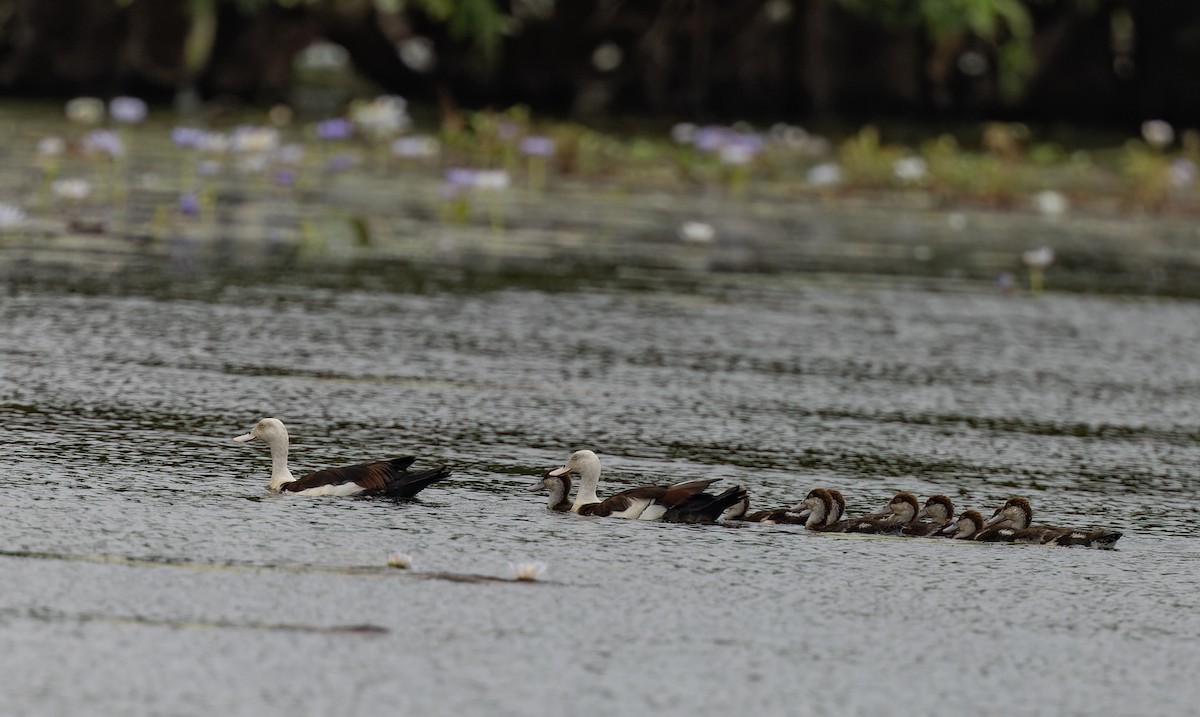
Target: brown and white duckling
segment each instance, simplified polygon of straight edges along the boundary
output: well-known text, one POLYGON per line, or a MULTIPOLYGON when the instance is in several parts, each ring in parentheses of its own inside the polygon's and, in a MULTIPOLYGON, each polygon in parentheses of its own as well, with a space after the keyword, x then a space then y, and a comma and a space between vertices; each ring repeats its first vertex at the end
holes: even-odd
POLYGON ((552 511, 570 512, 572 504, 569 495, 571 488, 571 479, 569 473, 553 476, 548 473, 541 478, 539 482, 527 488, 527 492, 539 492, 544 490, 549 492, 549 499, 547 508, 552 511))
POLYGON ((941 535, 954 539, 971 540, 980 531, 985 522, 984 517, 976 510, 966 510, 961 513, 957 520, 952 521, 940 530, 941 535))
POLYGON ((349 466, 322 470, 295 478, 288 468, 289 435, 283 423, 275 418, 264 418, 258 422, 250 432, 232 439, 238 442, 261 440, 270 447, 272 459, 271 477, 267 486, 270 491, 310 496, 345 496, 368 495, 410 498, 429 485, 449 477, 452 471, 446 466, 411 473, 408 469, 417 458, 411 456, 349 466))
POLYGON ((726 491, 719 496, 708 496, 704 492, 715 480, 690 481, 664 486, 645 486, 626 490, 602 500, 596 494, 601 468, 599 458, 592 450, 575 451, 563 466, 549 472, 549 477, 559 477, 573 473, 580 478, 578 491, 570 510, 581 515, 649 520, 676 520, 680 522, 693 522, 715 510, 710 520, 716 520, 725 509, 746 498, 745 491, 737 487, 726 491), (673 508, 676 512, 667 516, 673 508))
POLYGON ((845 503, 842 494, 836 489, 818 488, 811 490, 799 507, 803 507, 809 513, 804 526, 809 530, 817 532, 844 532, 850 521, 840 520, 844 510, 845 503))
MULTIPOLYGON (((757 511, 749 514, 739 519, 751 522, 758 522, 769 525, 774 524, 801 524, 808 525, 813 508, 809 506, 808 501, 814 494, 810 491, 805 500, 798 504, 789 508, 757 511)), ((841 492, 835 489, 813 489, 827 491, 831 502, 831 507, 823 512, 817 523, 822 525, 834 523, 841 519, 845 508, 845 501, 841 492)))
POLYGON ((846 528, 846 532, 856 533, 897 534, 908 524, 915 522, 920 509, 920 505, 916 497, 906 492, 899 492, 887 504, 880 509, 866 516, 850 520, 846 528))
POLYGON ((1030 502, 1022 497, 1012 497, 985 523, 977 540, 1030 543, 1060 546, 1074 546, 1093 547, 1111 549, 1123 534, 1118 531, 1103 529, 1082 530, 1056 526, 1032 525, 1033 512, 1030 502))
POLYGON ((954 521, 954 506, 950 498, 944 495, 933 495, 927 499, 925 505, 917 515, 915 521, 905 526, 902 532, 904 535, 915 536, 933 537, 938 536, 941 530, 954 521), (930 518, 929 522, 918 522, 925 518, 930 518))

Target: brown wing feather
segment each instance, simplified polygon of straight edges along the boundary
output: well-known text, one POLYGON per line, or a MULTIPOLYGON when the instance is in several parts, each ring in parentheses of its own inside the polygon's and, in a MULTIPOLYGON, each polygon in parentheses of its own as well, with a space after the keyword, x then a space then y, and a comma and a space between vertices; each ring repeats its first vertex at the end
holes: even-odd
POLYGON ((281 490, 295 492, 330 485, 339 485, 352 482, 361 486, 366 490, 380 490, 395 477, 396 471, 391 463, 384 461, 364 464, 360 464, 338 468, 325 469, 308 474, 297 480, 283 485, 281 490))

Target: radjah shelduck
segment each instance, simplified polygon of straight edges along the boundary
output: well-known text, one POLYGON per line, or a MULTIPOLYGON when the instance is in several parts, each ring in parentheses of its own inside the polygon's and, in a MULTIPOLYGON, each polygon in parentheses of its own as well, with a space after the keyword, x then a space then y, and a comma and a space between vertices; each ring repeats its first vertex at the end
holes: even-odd
POLYGON ((687 481, 670 485, 637 487, 602 499, 596 493, 601 471, 600 459, 593 451, 585 449, 574 452, 562 467, 549 471, 531 490, 548 489, 551 494, 550 509, 563 509, 571 487, 570 476, 575 475, 579 477, 579 485, 575 500, 570 505, 569 510, 580 515, 674 522, 715 522, 723 512, 748 500, 746 491, 738 485, 715 496, 704 491, 716 480, 687 481))
POLYGON ((233 439, 238 442, 261 440, 269 446, 272 459, 271 476, 267 486, 273 492, 310 496, 346 496, 365 495, 410 498, 426 487, 450 476, 451 470, 445 466, 419 471, 408 471, 416 459, 411 456, 321 470, 296 478, 288 468, 289 434, 283 423, 275 418, 263 418, 247 433, 233 439))

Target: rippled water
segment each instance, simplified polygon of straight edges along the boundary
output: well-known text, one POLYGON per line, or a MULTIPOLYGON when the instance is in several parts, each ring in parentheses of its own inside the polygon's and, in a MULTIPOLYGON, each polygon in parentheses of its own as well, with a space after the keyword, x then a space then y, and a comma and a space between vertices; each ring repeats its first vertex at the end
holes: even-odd
POLYGON ((0 714, 340 714, 785 713, 892 714, 899 705, 933 714, 1163 714, 1192 712, 1200 694, 1192 673, 1200 660, 1200 547, 1195 530, 1200 449, 1200 303, 1052 295, 1029 301, 976 292, 724 277, 685 290, 409 294, 230 286, 199 299, 71 294, 11 287, 0 300, 0 583, 0 714), (608 487, 710 476, 748 486, 758 507, 790 505, 816 484, 839 487, 855 512, 874 508, 897 490, 947 493, 963 506, 989 509, 1014 493, 1032 498, 1039 521, 1118 528, 1126 533, 1115 552, 811 534, 791 528, 674 526, 554 515, 523 487, 585 445, 601 453, 608 487), (229 440, 268 414, 290 425, 297 471, 407 453, 454 466, 455 477, 411 502, 271 497, 264 490, 270 460, 264 447, 229 440), (423 579, 434 572, 506 577, 508 561, 548 562, 544 584, 423 579), (415 556, 416 574, 381 567, 396 548, 415 556))

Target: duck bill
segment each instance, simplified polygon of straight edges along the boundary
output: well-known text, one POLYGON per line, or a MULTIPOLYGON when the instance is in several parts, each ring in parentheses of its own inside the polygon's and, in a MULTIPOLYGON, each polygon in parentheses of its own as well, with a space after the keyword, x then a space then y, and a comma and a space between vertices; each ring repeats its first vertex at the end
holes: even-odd
POLYGON ((552 477, 556 477, 564 475, 570 473, 570 469, 566 466, 565 466, 552 470, 547 474, 552 477))
POLYGON ((538 481, 538 482, 524 489, 528 492, 535 493, 545 490, 545 486, 542 481, 538 481))
POLYGON ((868 517, 883 517, 890 516, 892 513, 891 504, 889 503, 883 506, 879 509, 868 514, 868 517))
POLYGON ((1006 520, 1008 517, 1002 511, 997 513, 983 523, 982 529, 985 529, 996 525, 1006 520))
POLYGON ((938 531, 939 534, 948 535, 953 535, 957 533, 959 529, 959 525, 958 522, 952 522, 946 526, 942 528, 938 531))
POLYGON ((232 439, 236 442, 242 443, 251 441, 257 439, 257 436, 252 433, 248 433, 234 438, 232 439))
POLYGON ((918 521, 925 518, 930 517, 927 508, 922 508, 917 514, 914 520, 918 521))

